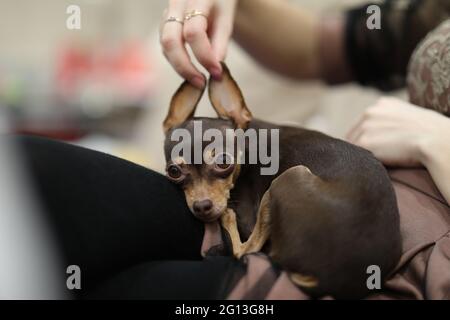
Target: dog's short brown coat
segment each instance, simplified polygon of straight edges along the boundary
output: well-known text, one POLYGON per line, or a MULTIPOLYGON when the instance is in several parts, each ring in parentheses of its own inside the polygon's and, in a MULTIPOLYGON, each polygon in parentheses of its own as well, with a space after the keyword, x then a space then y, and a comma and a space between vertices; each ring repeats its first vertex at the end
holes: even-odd
MULTIPOLYGON (((202 121, 204 128, 216 128, 223 130, 229 128, 280 129, 280 166, 278 174, 271 176, 260 175, 260 165, 243 164, 235 168, 217 196, 217 185, 212 181, 225 178, 210 177, 207 165, 189 165, 189 178, 183 187, 188 198, 193 192, 194 184, 189 179, 204 179, 203 190, 214 189, 216 198, 229 203, 220 216, 222 224, 230 236, 234 255, 238 257, 250 252, 265 250, 274 261, 290 273, 291 280, 312 295, 332 295, 337 298, 361 298, 369 292, 366 281, 369 276, 366 271, 370 265, 379 265, 383 280, 395 266, 401 254, 401 243, 398 211, 395 195, 385 168, 366 150, 315 131, 277 125, 253 119, 245 103, 240 90, 224 64, 224 76, 221 81, 209 80, 210 99, 220 119, 204 118, 192 118, 202 92, 185 82, 176 93, 172 101, 169 113, 164 123, 164 129, 168 136, 174 128, 192 128, 193 120, 202 121), (241 239, 248 240, 242 244, 241 239)), ((170 152, 175 144, 166 138, 165 149, 167 162, 171 163, 170 152)))

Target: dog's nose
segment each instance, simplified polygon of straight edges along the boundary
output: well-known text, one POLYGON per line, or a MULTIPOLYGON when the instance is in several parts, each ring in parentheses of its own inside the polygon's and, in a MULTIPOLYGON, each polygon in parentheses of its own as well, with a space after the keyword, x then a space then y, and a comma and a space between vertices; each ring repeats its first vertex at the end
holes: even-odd
POLYGON ((213 205, 212 201, 208 199, 204 200, 198 201, 195 201, 193 204, 193 208, 195 213, 205 215, 211 212, 213 205))

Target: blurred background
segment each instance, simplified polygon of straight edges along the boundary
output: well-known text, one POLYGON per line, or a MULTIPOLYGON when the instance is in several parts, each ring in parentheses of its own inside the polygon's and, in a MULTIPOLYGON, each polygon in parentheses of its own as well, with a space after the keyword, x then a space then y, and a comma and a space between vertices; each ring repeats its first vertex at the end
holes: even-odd
MULTIPOLYGON (((162 56, 157 29, 167 0, 0 0, 0 133, 21 133, 45 136, 105 152, 162 172, 164 168, 162 122, 166 114, 171 97, 182 81, 162 56), (81 30, 70 30, 66 27, 67 9, 71 4, 81 7, 81 30)), ((0 140, 0 298, 63 298, 65 288, 60 288, 62 282, 55 278, 60 261, 45 222, 34 212, 41 212, 39 202, 33 196, 21 159, 11 145, 6 145, 0 140)), ((381 92, 351 84, 342 86, 328 87, 319 82, 294 82, 263 69, 253 61, 236 45, 232 44, 227 57, 227 63, 240 86, 251 110, 256 117, 280 123, 299 125, 320 130, 336 137, 342 137, 364 109, 376 100, 381 92)), ((367 0, 290 0, 316 12, 339 11, 367 0)), ((198 109, 198 115, 215 116, 208 100, 203 99, 198 109)))
MULTIPOLYGON (((168 0, 1 0, 0 5, 0 120, 4 121, 6 113, 11 120, 9 128, 2 131, 42 135, 62 140, 112 154, 160 171, 164 170, 162 122, 167 111, 170 98, 182 81, 165 60, 159 47, 158 30, 161 16, 168 0), (70 30, 66 28, 67 15, 66 10, 69 5, 81 6, 81 30, 70 30)), ((233 44, 229 51, 227 63, 239 84, 249 106, 256 117, 280 123, 296 124, 323 131, 334 136, 342 137, 361 112, 381 94, 375 90, 364 88, 352 84, 328 88, 319 82, 295 82, 280 77, 256 65, 239 47, 233 44)), ((364 0, 291 0, 298 4, 315 11, 335 11, 364 2, 364 0)), ((204 98, 198 110, 200 115, 215 115, 208 101, 204 98)))

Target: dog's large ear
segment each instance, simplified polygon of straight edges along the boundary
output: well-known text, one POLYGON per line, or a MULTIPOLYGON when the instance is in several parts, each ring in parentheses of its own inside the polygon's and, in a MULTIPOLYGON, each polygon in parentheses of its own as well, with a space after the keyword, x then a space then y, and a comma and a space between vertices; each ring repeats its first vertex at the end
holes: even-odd
POLYGON ((171 99, 169 111, 163 123, 164 134, 172 128, 184 122, 193 116, 196 108, 203 94, 204 90, 193 86, 185 80, 175 93, 171 99))
POLYGON ((237 128, 245 129, 252 118, 252 114, 247 107, 240 89, 235 81, 232 77, 226 65, 222 62, 223 73, 221 81, 210 78, 209 83, 209 97, 211 102, 219 117, 232 119, 237 128))

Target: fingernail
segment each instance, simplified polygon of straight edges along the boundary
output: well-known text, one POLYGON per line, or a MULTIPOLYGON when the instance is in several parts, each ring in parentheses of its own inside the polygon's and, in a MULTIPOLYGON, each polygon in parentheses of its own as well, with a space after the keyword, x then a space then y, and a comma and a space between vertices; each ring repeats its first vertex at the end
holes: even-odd
POLYGON ((196 87, 200 89, 203 89, 205 85, 205 81, 203 77, 199 77, 197 76, 191 79, 191 83, 196 87))
POLYGON ((212 77, 216 80, 221 80, 222 76, 222 70, 220 68, 214 67, 210 70, 210 72, 212 77))

